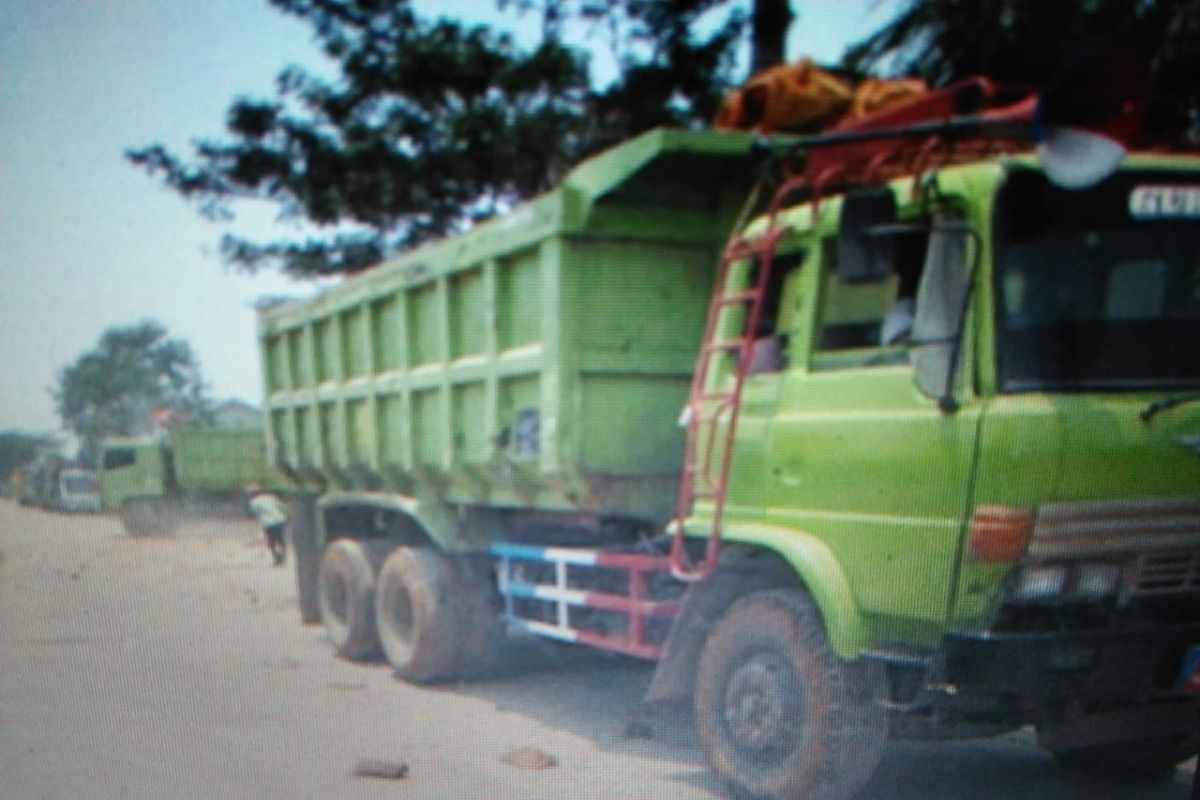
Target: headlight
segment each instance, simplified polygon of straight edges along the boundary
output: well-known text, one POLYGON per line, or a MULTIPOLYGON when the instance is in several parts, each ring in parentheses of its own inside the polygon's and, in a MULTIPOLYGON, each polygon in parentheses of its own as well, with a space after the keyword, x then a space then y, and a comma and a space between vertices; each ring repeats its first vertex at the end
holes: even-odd
POLYGON ((1019 571, 1013 593, 1013 599, 1020 602, 1027 602, 1051 599, 1061 596, 1066 586, 1068 571, 1065 566, 1025 566, 1019 571))
POLYGON ((1119 586, 1121 577, 1121 568, 1115 565, 1098 563, 1081 565, 1076 568, 1074 585, 1076 596, 1085 599, 1096 599, 1115 594, 1119 586))
POLYGON ((1094 601, 1115 595, 1119 590, 1123 571, 1120 566, 1104 563, 1083 563, 1071 565, 1025 565, 1018 570, 1013 581, 1009 599, 1016 603, 1044 603, 1048 601, 1068 602, 1072 601, 1083 602, 1094 601))

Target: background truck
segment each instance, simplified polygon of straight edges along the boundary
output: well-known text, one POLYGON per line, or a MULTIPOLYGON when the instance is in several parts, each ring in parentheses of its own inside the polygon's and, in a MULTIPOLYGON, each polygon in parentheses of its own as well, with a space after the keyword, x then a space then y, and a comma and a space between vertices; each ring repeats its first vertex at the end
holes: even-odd
POLYGON ((47 509, 69 512, 99 512, 101 508, 99 485, 95 473, 79 465, 68 462, 61 458, 42 456, 19 471, 14 482, 16 497, 20 503, 47 509))
POLYGON ((889 736, 979 736, 1036 725, 1040 743, 1066 764, 1133 777, 1162 777, 1200 746, 1200 373, 1200 158, 1183 154, 1132 156, 1107 180, 1069 191, 1052 182, 1012 124, 1019 113, 979 80, 849 129, 789 144, 761 216, 744 226, 736 213, 758 168, 751 136, 666 130, 649 133, 578 166, 555 191, 467 234, 412 251, 306 301, 262 312, 259 325, 272 458, 306 500, 296 503, 299 531, 316 528, 321 566, 298 557, 303 596, 309 570, 320 616, 340 656, 366 659, 381 650, 402 679, 433 682, 482 670, 491 658, 501 626, 658 661, 648 700, 691 700, 700 737, 715 773, 748 797, 848 798, 868 779, 889 736))
POLYGON ((267 464, 265 439, 261 428, 220 428, 182 427, 170 431, 163 437, 111 439, 104 442, 100 475, 101 496, 104 509, 118 511, 128 533, 133 536, 168 535, 189 515, 245 515, 244 486, 253 482, 265 485, 279 484, 278 475, 267 464))

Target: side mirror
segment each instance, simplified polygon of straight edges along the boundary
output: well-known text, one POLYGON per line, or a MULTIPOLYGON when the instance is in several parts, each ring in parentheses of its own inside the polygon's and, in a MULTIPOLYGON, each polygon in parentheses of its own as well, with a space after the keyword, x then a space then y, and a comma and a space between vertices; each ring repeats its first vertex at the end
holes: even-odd
POLYGON ((839 279, 848 284, 878 282, 888 278, 893 268, 896 244, 892 229, 897 223, 897 210, 894 194, 886 187, 873 187, 848 193, 844 196, 839 222, 836 267, 839 279))
POLYGON ((956 409, 955 390, 959 358, 964 337, 963 327, 970 300, 979 253, 978 241, 970 248, 968 242, 977 238, 977 233, 958 217, 941 216, 935 221, 931 232, 924 266, 918 290, 915 318, 910 346, 916 384, 921 393, 937 400, 942 410, 948 413, 956 409), (968 249, 973 250, 973 257, 968 264, 968 249))

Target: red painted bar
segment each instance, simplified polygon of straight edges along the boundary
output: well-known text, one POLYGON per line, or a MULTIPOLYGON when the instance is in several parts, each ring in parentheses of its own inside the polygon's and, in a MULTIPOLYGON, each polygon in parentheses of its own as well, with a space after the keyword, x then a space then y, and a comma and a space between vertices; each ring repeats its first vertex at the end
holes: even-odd
POLYGON ((625 639, 604 635, 585 630, 577 630, 578 642, 600 648, 650 660, 657 660, 662 655, 662 647, 643 643, 631 642, 625 639))
POLYGON ((589 607, 607 610, 631 612, 638 609, 643 616, 655 616, 668 617, 678 614, 682 606, 682 601, 668 601, 636 600, 620 595, 596 592, 588 592, 584 603, 589 607))
POLYGON ((648 571, 656 571, 667 572, 670 568, 669 556, 649 555, 650 554, 610 552, 598 551, 596 567, 609 567, 648 571))

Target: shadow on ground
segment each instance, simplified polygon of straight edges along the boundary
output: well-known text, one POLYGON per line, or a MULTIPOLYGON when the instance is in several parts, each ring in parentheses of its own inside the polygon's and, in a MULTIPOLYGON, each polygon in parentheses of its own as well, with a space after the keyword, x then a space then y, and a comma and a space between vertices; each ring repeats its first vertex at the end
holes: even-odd
MULTIPOLYGON (((499 666, 489 675, 440 687, 440 691, 458 692, 488 701, 503 710, 525 715, 593 741, 599 748, 624 755, 677 763, 680 769, 672 778, 708 793, 720 795, 720 784, 706 767, 689 705, 649 706, 640 702, 653 674, 651 665, 584 649, 523 640, 509 643, 499 666)), ((893 800, 1027 800, 1032 797, 1071 800, 1188 800, 1191 796, 1191 763, 1177 771, 1173 779, 1148 785, 1105 782, 1062 769, 1035 745, 1031 732, 1021 732, 997 738, 954 742, 897 742, 889 745, 879 768, 860 797, 893 800)))

